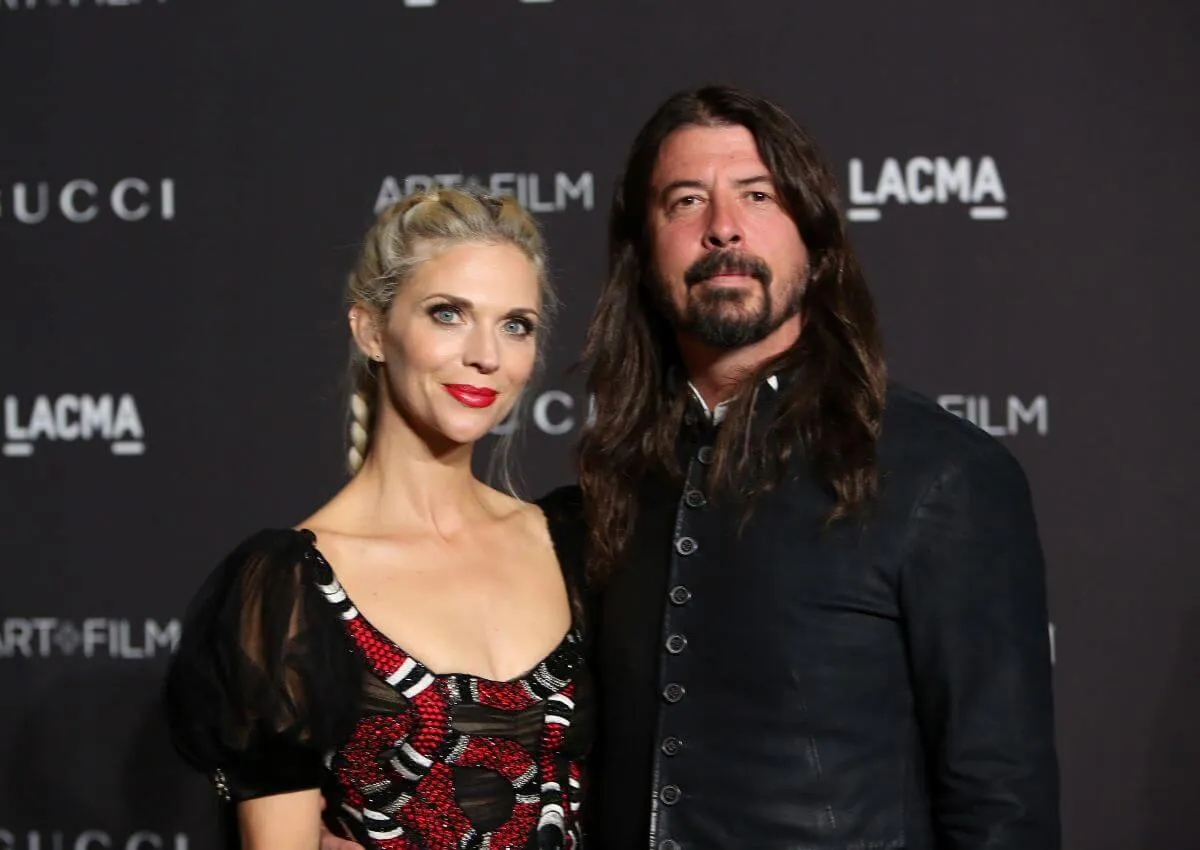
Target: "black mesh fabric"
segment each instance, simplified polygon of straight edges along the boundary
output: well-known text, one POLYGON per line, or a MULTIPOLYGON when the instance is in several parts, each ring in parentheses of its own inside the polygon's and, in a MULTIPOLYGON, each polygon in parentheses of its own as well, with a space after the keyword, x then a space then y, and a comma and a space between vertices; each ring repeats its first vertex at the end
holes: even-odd
POLYGON ((264 530, 244 542, 217 567, 200 589, 185 618, 182 640, 167 677, 166 704, 173 742, 183 758, 208 775, 221 771, 234 801, 322 785, 322 754, 345 738, 355 722, 365 668, 340 624, 331 616, 328 604, 316 589, 311 566, 305 559, 306 540, 290 530, 264 530))

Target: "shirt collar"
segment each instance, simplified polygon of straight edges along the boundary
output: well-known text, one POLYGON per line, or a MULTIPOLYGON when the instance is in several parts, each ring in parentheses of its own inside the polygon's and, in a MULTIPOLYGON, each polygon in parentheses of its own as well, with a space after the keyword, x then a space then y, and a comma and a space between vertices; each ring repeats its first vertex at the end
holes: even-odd
MULTIPOLYGON (((688 386, 694 398, 699 404, 705 415, 714 426, 722 422, 733 399, 729 399, 719 403, 710 409, 705 401, 693 383, 689 381, 688 386)), ((778 391, 779 380, 777 375, 773 374, 766 378, 764 383, 774 391, 778 391)))

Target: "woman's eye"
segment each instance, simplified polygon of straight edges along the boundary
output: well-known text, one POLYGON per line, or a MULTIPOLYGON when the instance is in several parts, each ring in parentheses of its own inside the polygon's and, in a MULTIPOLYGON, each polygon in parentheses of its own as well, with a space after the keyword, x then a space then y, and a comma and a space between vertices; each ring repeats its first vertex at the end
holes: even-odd
POLYGON ((765 192, 758 191, 754 191, 747 194, 753 202, 764 202, 769 200, 770 196, 765 192))
POLYGON ((460 311, 456 307, 446 304, 433 306, 429 311, 430 316, 438 323, 447 324, 455 324, 460 317, 460 311))
POLYGON ((503 326, 504 332, 515 336, 527 336, 533 333, 534 327, 532 323, 525 319, 514 318, 506 321, 503 326))

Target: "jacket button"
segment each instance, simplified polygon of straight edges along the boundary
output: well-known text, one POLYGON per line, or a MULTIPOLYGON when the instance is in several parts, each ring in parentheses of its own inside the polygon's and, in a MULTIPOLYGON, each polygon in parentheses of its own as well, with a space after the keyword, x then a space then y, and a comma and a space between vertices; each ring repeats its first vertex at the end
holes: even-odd
POLYGON ((707 465, 711 464, 713 459, 713 448, 710 446, 704 446, 699 449, 697 457, 700 463, 707 465))
POLYGON ((669 703, 678 703, 684 697, 686 690, 680 683, 670 683, 663 689, 663 697, 669 703))
POLYGON ((663 787, 660 791, 659 797, 662 803, 668 806, 676 804, 681 798, 682 794, 678 786, 672 785, 668 785, 663 787))
POLYGON ((678 539, 675 545, 676 551, 683 556, 687 556, 695 552, 698 548, 698 544, 693 538, 684 536, 678 539))
POLYGON ((684 585, 674 586, 670 592, 669 597, 672 603, 676 605, 683 605, 690 601, 692 597, 691 591, 684 585))
POLYGON ((684 423, 689 426, 695 426, 698 421, 697 414, 693 411, 689 410, 684 415, 684 423))
POLYGON ((683 652, 687 645, 687 641, 686 637, 680 634, 671 634, 666 642, 666 649, 670 654, 677 655, 683 652))
POLYGON ((681 845, 673 839, 667 839, 660 842, 658 846, 658 850, 681 850, 681 845))
POLYGON ((706 504, 706 499, 703 493, 697 489, 689 489, 684 496, 684 501, 687 506, 691 508, 699 508, 706 504))
POLYGON ((682 740, 673 736, 669 736, 662 741, 661 746, 661 751, 667 756, 675 756, 682 750, 683 746, 682 740))

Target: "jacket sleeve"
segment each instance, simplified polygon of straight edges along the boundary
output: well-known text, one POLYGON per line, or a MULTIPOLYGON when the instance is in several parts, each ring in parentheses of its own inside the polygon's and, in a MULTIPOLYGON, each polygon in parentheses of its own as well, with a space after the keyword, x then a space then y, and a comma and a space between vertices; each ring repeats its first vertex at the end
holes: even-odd
POLYGON ((1026 476, 1014 458, 995 442, 952 464, 932 483, 916 506, 900 590, 917 714, 923 740, 933 822, 939 850, 1057 850, 1060 846, 1057 757, 1055 752, 1051 668, 1044 564, 1026 476))
POLYGON ((362 685, 344 634, 311 580, 312 566, 303 536, 289 530, 270 530, 256 534, 223 560, 200 589, 186 615, 179 648, 168 672, 165 691, 166 714, 175 748, 188 763, 211 778, 222 798, 237 801, 320 786, 324 775, 323 755, 340 739, 353 719, 355 684, 362 685))

